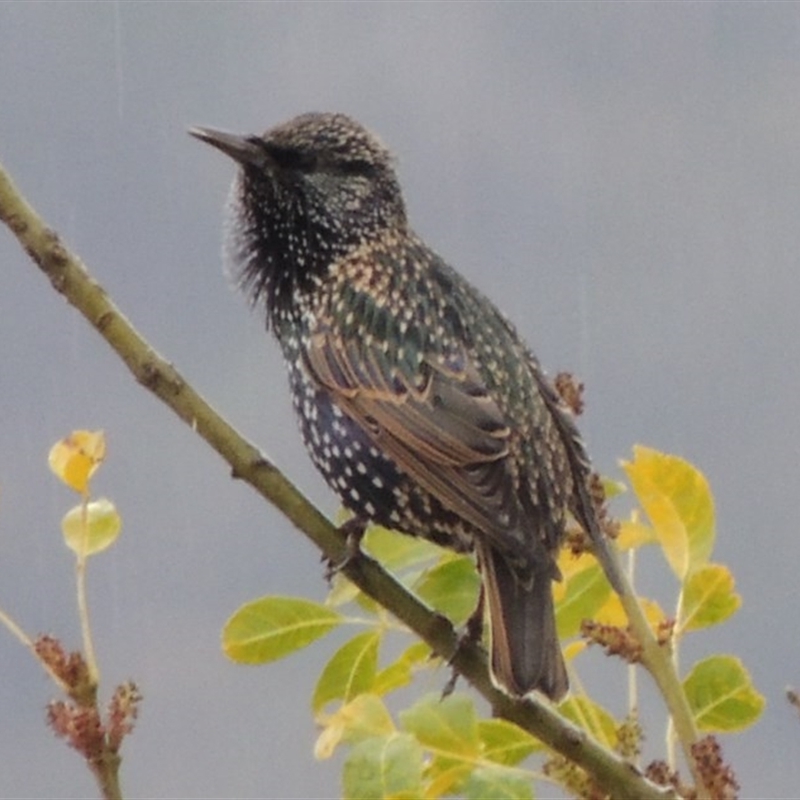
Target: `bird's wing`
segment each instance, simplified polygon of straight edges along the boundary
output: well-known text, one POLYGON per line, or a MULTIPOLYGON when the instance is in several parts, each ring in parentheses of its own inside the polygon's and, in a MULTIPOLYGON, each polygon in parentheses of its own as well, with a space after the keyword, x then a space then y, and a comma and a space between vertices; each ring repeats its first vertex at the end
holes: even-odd
POLYGON ((520 524, 521 507, 515 495, 516 478, 507 458, 511 431, 503 414, 489 394, 474 367, 464 360, 462 370, 445 369, 423 359, 413 377, 390 365, 380 345, 345 339, 329 330, 319 330, 312 334, 306 356, 306 368, 320 386, 329 392, 336 403, 365 430, 378 448, 446 507, 486 535, 502 552, 529 560, 531 547, 520 524))

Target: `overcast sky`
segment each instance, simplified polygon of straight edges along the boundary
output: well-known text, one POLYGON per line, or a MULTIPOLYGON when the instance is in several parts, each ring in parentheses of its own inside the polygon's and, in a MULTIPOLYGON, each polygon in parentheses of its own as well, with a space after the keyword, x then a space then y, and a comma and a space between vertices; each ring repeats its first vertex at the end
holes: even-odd
MULTIPOLYGON (((783 699, 785 684, 800 684, 798 545, 799 371, 800 5, 783 3, 545 4, 46 3, 0 2, 0 159, 35 206, 77 251, 138 328, 244 433, 256 441, 327 513, 337 504, 310 466, 296 430, 278 349, 220 272, 222 208, 234 167, 185 133, 195 123, 255 133, 306 110, 345 111, 368 125, 395 151, 412 224, 433 247, 499 303, 552 372, 568 368, 584 379, 588 410, 581 423, 598 469, 620 478, 618 463, 639 442, 684 456, 704 470, 716 495, 718 526, 716 559, 732 567, 745 603, 731 622, 686 646, 685 661, 719 650, 742 656, 769 705, 757 727, 722 741, 747 796, 796 797, 800 760, 786 757, 800 724, 783 699)), ((70 558, 60 541, 59 518, 75 500, 47 471, 46 456, 52 442, 78 426, 107 430, 109 454, 95 487, 115 500, 125 520, 122 540, 91 564, 89 578, 101 667, 107 686, 133 676, 146 697, 138 730, 126 746, 123 780, 127 797, 335 797, 341 764, 315 762, 309 697, 331 641, 281 663, 257 669, 233 666, 219 651, 219 629, 241 602, 268 592, 324 597, 326 587, 315 550, 247 487, 230 480, 225 465, 164 407, 137 386, 95 332, 55 294, 8 234, 0 231, 0 604, 30 632, 53 631, 77 647, 70 558)), ((0 629, 0 798, 80 798, 97 793, 80 759, 45 730, 42 710, 52 690, 28 654, 0 629)), ((666 599, 675 589, 656 561, 639 571, 641 588, 666 599)), ((662 730, 648 730, 648 753, 661 753, 662 730)), ((608 702, 623 710, 622 690, 608 702)))

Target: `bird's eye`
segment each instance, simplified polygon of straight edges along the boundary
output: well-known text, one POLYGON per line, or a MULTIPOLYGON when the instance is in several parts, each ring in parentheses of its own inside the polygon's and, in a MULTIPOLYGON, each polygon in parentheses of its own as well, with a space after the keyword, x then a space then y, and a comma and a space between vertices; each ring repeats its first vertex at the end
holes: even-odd
POLYGON ((356 175, 369 176, 374 173, 374 165, 369 161, 361 159, 353 159, 355 160, 342 161, 337 163, 337 168, 340 173, 346 175, 356 175))
POLYGON ((315 154, 294 148, 282 147, 271 145, 267 147, 269 155, 281 168, 303 172, 311 172, 315 170, 317 166, 317 159, 315 154))

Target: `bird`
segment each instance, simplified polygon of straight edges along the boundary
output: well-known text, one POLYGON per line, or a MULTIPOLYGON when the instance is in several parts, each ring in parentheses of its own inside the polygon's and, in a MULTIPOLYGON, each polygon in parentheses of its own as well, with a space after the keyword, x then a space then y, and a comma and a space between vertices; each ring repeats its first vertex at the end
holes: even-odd
POLYGON ((432 249, 411 229, 392 153, 375 134, 344 113, 303 113, 258 135, 240 135, 202 126, 190 129, 190 134, 232 158, 239 166, 229 194, 225 226, 225 258, 253 303, 265 310, 267 328, 276 336, 288 369, 291 392, 304 443, 316 467, 358 524, 372 523, 425 539, 459 552, 475 551, 488 617, 489 664, 493 683, 514 698, 537 691, 556 702, 568 692, 569 680, 556 629, 552 584, 561 577, 556 561, 570 515, 584 528, 595 548, 605 547, 588 485, 591 465, 571 412, 512 323, 479 291, 432 249))

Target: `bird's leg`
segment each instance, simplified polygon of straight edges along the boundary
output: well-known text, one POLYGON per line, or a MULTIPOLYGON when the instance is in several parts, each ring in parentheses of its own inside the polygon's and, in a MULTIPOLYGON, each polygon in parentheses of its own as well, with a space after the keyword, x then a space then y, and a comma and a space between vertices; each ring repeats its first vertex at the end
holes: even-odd
POLYGON ((480 644, 482 638, 484 623, 484 609, 485 597, 483 584, 481 584, 477 603, 475 608, 466 623, 464 632, 460 639, 460 644, 465 642, 473 644, 480 644))
POLYGON ((484 621, 484 591, 483 584, 481 584, 477 603, 474 610, 466 622, 464 628, 457 641, 456 647, 447 664, 451 667, 451 675, 442 691, 442 700, 454 691, 459 675, 452 663, 461 648, 466 644, 480 645, 482 640, 484 621))
POLYGON ((360 543, 364 536, 368 524, 367 520, 359 517, 354 517, 339 526, 339 531, 345 535, 345 555, 340 561, 335 562, 331 559, 327 559, 327 566, 325 574, 326 580, 330 581, 335 575, 341 571, 356 558, 361 554, 360 543))

